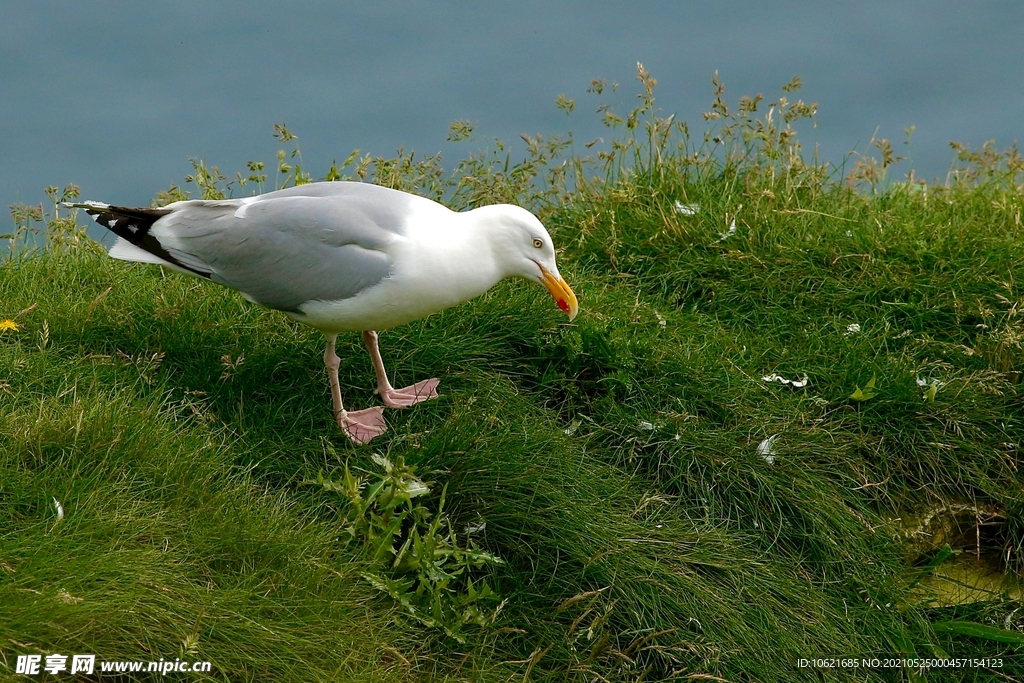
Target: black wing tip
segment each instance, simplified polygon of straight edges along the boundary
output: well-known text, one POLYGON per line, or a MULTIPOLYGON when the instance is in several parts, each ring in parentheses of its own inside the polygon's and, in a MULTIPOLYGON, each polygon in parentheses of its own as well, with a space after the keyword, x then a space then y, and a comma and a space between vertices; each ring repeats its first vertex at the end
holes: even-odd
POLYGON ((158 208, 127 207, 92 201, 77 203, 64 202, 66 207, 83 209, 99 224, 131 242, 138 244, 141 240, 141 236, 147 233, 154 223, 162 217, 172 212, 172 209, 158 208))
POLYGON ((170 254, 156 238, 150 234, 150 228, 161 218, 173 212, 171 208, 147 208, 119 206, 90 201, 74 204, 65 204, 72 208, 80 208, 86 211, 97 223, 141 249, 198 276, 209 279, 211 275, 188 266, 170 254))

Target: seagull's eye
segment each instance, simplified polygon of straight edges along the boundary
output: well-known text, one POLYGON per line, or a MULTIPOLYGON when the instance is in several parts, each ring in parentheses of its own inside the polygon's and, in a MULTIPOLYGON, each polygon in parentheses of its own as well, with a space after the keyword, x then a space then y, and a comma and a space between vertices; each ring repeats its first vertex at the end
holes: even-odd
POLYGON ((533 245, 534 247, 539 249, 543 247, 543 242, 540 238, 535 238, 533 241, 533 245))

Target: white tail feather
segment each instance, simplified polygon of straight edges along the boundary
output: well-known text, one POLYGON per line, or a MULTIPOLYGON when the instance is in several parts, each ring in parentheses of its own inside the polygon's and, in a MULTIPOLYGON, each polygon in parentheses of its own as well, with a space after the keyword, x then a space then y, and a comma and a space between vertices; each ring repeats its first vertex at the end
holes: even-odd
POLYGON ((121 260, 148 263, 163 265, 168 266, 174 266, 165 260, 142 249, 132 244, 124 238, 118 237, 116 242, 108 253, 110 257, 121 260))

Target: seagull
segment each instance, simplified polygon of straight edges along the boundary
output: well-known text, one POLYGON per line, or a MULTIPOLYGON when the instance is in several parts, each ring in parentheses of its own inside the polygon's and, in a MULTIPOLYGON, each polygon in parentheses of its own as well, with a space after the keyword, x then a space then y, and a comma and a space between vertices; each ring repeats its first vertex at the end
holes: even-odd
POLYGON ((65 203, 68 207, 82 209, 118 237, 108 255, 121 260, 157 264, 237 290, 247 299, 320 331, 327 337, 324 361, 329 375, 334 415, 340 429, 356 444, 364 444, 386 431, 382 406, 347 412, 342 404, 335 342, 341 332, 360 332, 376 373, 377 393, 388 408, 406 408, 436 396, 439 378, 428 379, 398 390, 391 385, 378 347, 378 331, 402 325, 477 297, 508 276, 542 283, 571 321, 579 310, 576 296, 558 272, 552 239, 540 221, 528 209, 500 203, 458 213, 428 198, 366 183, 336 181, 309 183, 246 198, 178 201, 159 208, 132 208, 91 201, 65 203))

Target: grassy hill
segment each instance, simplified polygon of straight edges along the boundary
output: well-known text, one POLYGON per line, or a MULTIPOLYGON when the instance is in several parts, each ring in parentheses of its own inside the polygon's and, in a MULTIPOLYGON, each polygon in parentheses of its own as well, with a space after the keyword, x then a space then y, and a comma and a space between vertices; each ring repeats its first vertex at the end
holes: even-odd
MULTIPOLYGON (((582 312, 571 325, 537 286, 507 281, 469 304, 383 334, 381 348, 399 384, 441 376, 440 398, 407 411, 387 411, 391 431, 368 446, 354 447, 332 424, 321 336, 215 285, 149 266, 109 260, 65 214, 42 216, 44 246, 19 251, 0 265, 0 339, 0 676, 14 678, 16 654, 93 653, 106 660, 210 660, 212 674, 188 674, 189 680, 506 681, 1022 680, 1024 669, 1020 579, 1024 566, 1024 445, 1022 167, 1015 151, 964 150, 945 185, 887 181, 896 161, 886 140, 843 173, 805 160, 790 124, 813 117, 813 105, 745 98, 732 110, 718 91, 703 140, 653 108, 653 79, 641 70, 642 94, 633 112, 601 111, 616 142, 588 147, 567 138, 529 138, 526 160, 512 164, 500 143, 443 173, 438 159, 352 157, 329 177, 352 176, 440 197, 455 207, 511 200, 538 211, 561 250, 559 268, 578 294, 582 312), (501 597, 480 601, 483 626, 467 624, 458 639, 425 622, 365 576, 401 577, 370 556, 345 495, 310 481, 341 482, 345 468, 373 483, 383 475, 372 454, 411 464, 431 490, 408 504, 449 519, 458 548, 468 542, 504 561, 465 568, 477 587, 485 580, 501 597), (866 666, 861 658, 987 658, 978 665, 926 670, 866 666), (854 657, 858 666, 822 669, 799 659, 854 657)), ((353 407, 372 405, 372 369, 356 334, 338 338, 344 396, 353 407)), ((247 192, 197 160, 194 182, 202 196, 247 192)), ((277 175, 301 183, 305 172, 283 153, 277 175)), ((453 138, 471 134, 465 123, 452 126, 453 138)))

